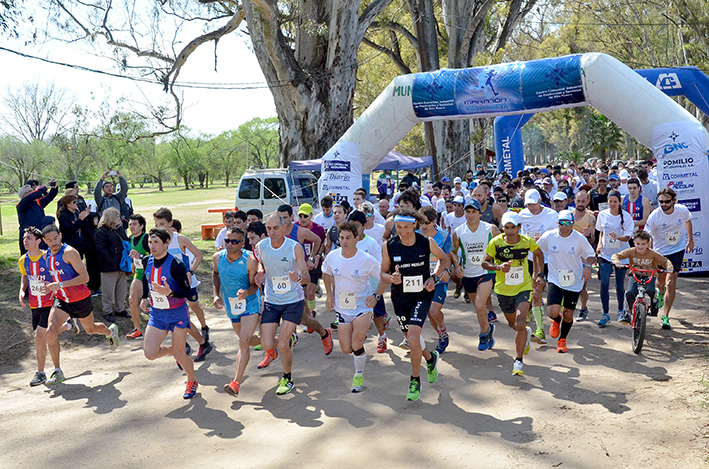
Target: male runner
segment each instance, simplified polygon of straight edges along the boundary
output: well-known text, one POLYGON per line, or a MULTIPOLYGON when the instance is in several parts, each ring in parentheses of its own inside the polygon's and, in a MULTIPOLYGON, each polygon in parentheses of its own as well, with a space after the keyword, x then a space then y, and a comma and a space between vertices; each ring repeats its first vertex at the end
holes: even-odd
POLYGON ((149 255, 149 245, 148 241, 149 237, 146 232, 146 220, 142 215, 133 213, 129 217, 129 221, 128 226, 131 234, 130 238, 131 256, 133 263, 134 277, 131 283, 129 291, 129 304, 131 317, 134 328, 132 332, 126 335, 126 339, 138 339, 143 337, 140 326, 140 312, 139 305, 142 294, 142 280, 144 272, 144 267, 142 263, 142 256, 149 255))
POLYGON ((641 194, 642 187, 638 178, 630 178, 627 184, 628 194, 624 196, 622 203, 622 209, 633 216, 634 224, 636 230, 643 230, 646 222, 653 210, 652 205, 648 199, 641 194))
POLYGON ((321 199, 320 204, 322 211, 313 217, 313 221, 323 227, 323 229, 327 232, 335 223, 333 216, 333 210, 334 200, 331 196, 327 195, 321 199))
MULTIPOLYGON (((583 235, 595 250, 595 232, 596 218, 588 207, 589 199, 588 192, 584 190, 579 190, 575 197, 575 208, 573 211, 574 222, 573 229, 583 235)), ((588 293, 586 287, 585 281, 579 296, 581 306, 575 320, 580 322, 586 320, 588 316, 588 311, 587 307, 588 301, 588 293)))

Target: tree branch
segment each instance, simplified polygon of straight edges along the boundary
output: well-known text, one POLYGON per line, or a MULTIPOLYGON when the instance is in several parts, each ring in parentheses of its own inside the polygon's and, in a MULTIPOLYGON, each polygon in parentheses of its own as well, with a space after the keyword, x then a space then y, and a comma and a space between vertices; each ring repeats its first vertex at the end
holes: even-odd
POLYGON ((415 35, 410 32, 407 28, 399 23, 391 21, 373 21, 371 24, 371 28, 376 29, 385 29, 393 31, 398 33, 402 35, 411 45, 415 50, 418 50, 418 40, 415 35))
POLYGON ((357 37, 360 42, 364 37, 366 31, 378 15, 390 4, 392 0, 373 0, 365 9, 358 19, 357 37))
POLYGON ((410 74, 412 73, 408 66, 404 63, 400 56, 394 51, 376 43, 369 39, 364 37, 362 42, 367 45, 376 50, 387 54, 392 61, 397 67, 402 74, 410 74))

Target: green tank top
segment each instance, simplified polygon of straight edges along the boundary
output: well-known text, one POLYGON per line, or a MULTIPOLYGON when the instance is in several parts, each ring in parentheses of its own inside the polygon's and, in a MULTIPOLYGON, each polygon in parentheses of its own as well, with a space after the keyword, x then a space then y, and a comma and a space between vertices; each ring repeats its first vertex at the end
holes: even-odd
MULTIPOLYGON (((144 249, 143 245, 143 241, 146 236, 148 236, 147 233, 143 233, 140 237, 130 236, 130 246, 132 250, 136 250, 141 256, 147 255, 150 253, 144 249)), ((137 268, 136 264, 134 279, 138 280, 142 280, 144 272, 144 268, 137 268)))

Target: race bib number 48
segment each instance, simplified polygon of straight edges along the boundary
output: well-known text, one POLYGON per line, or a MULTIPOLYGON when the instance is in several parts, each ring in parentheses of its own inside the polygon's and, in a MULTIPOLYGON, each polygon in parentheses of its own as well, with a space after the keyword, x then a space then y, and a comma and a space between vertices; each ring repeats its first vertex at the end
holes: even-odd
POLYGON ((509 271, 505 275, 505 283, 512 286, 519 285, 523 283, 524 271, 523 266, 517 267, 511 267, 509 271))

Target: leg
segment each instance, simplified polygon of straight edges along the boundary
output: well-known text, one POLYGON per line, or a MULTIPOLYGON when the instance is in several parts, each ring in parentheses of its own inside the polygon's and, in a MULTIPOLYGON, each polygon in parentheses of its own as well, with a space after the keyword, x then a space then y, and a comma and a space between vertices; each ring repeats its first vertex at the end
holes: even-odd
POLYGON ((205 341, 203 337, 200 333, 196 326, 190 321, 190 325, 191 327, 189 328, 187 333, 201 346, 205 343, 205 341))
POLYGON ((429 356, 425 358, 430 359, 430 353, 427 349, 422 349, 420 340, 421 330, 422 330, 420 326, 412 325, 408 325, 407 338, 410 349, 410 357, 412 368, 412 372, 411 376, 415 378, 419 377, 422 355, 424 352, 429 356))
POLYGON ((625 311, 625 279, 626 269, 615 268, 615 276, 616 294, 618 306, 618 311, 625 311))
POLYGON ((105 318, 111 320, 114 310, 116 287, 116 272, 101 272, 102 298, 102 311, 105 318))
POLYGON ((130 287, 129 302, 130 312, 133 325, 134 329, 140 331, 140 313, 139 304, 141 299, 142 293, 142 281, 135 279, 131 283, 130 287))
POLYGON ((586 287, 586 281, 583 288, 580 293, 581 307, 581 309, 587 309, 588 299, 588 293, 586 287))
POLYGON ((194 373, 194 365, 192 360, 186 353, 186 345, 187 329, 183 329, 175 327, 172 333, 172 353, 176 360, 179 362, 187 376, 188 381, 196 381, 194 373))
POLYGON ((58 335, 60 332, 63 325, 69 317, 69 314, 55 307, 52 307, 49 318, 46 336, 46 341, 53 364, 55 368, 60 368, 60 345, 58 339, 58 335))
POLYGON ((666 294, 664 298, 663 313, 664 316, 668 316, 673 304, 675 297, 676 285, 678 277, 678 272, 674 272, 670 274, 670 281, 668 285, 667 284, 666 294))
MULTIPOLYGON (((197 317, 200 324, 203 329, 207 327, 205 315, 203 310, 200 305, 198 301, 188 301, 190 309, 194 312, 197 317)), ((196 329, 193 326, 192 329, 196 329)))
POLYGON ((603 313, 604 315, 608 315, 609 311, 609 292, 610 278, 613 267, 611 263, 605 260, 606 259, 599 258, 600 291, 603 313))
POLYGON ((115 311, 121 313, 125 315, 127 291, 128 289, 128 285, 125 273, 123 272, 117 272, 116 286, 115 295, 115 311))
POLYGON ((481 283, 477 286, 477 291, 471 298, 473 301, 475 307, 476 313, 482 335, 489 330, 488 311, 493 311, 491 296, 493 285, 492 279, 481 283))
MULTIPOLYGON (((325 338, 327 333, 320 323, 316 319, 311 316, 310 310, 306 302, 304 302, 304 308, 303 315, 301 319, 301 324, 313 330, 319 334, 321 338, 325 338)), ((312 283, 308 285, 313 285, 312 283)))
POLYGON ((569 308, 563 307, 563 321, 561 325, 560 339, 566 339, 571 328, 573 324, 573 316, 574 310, 569 308))
POLYGON ((341 349, 344 354, 347 355, 353 352, 353 346, 352 341, 353 337, 353 324, 346 324, 340 320, 338 327, 338 337, 341 349))
POLYGON ((111 336, 111 332, 109 329, 104 323, 100 322, 95 322, 94 316, 92 311, 87 317, 79 319, 84 329, 87 334, 92 334, 103 335, 107 337, 111 336))
POLYGON ((282 324, 278 339, 278 348, 280 352, 284 371, 285 374, 290 374, 292 369, 293 353, 290 344, 291 335, 296 331, 297 324, 289 321, 284 320, 282 324))
POLYGON ((527 337, 526 328, 526 318, 529 312, 530 304, 529 302, 522 302, 517 307, 514 318, 514 328, 516 332, 515 336, 516 352, 516 359, 522 360, 526 346, 527 337))
POLYGON ((275 339, 276 333, 278 327, 278 323, 261 323, 260 327, 261 335, 261 342, 263 349, 267 351, 276 348, 276 343, 275 339))
POLYGON ((47 351, 47 328, 41 327, 42 326, 35 328, 34 335, 36 348, 37 364, 38 364, 37 371, 44 371, 46 361, 47 351))
POLYGON ((144 355, 149 360, 154 360, 170 354, 172 353, 172 347, 163 346, 162 343, 168 334, 167 330, 159 329, 153 326, 148 325, 145 331, 144 344, 144 355))

